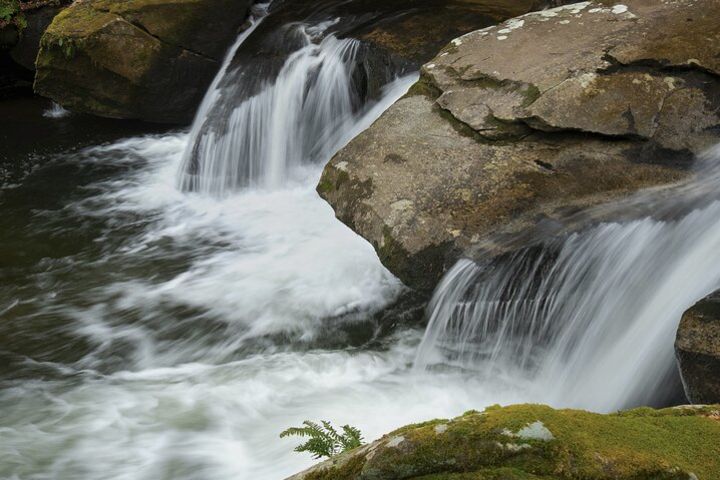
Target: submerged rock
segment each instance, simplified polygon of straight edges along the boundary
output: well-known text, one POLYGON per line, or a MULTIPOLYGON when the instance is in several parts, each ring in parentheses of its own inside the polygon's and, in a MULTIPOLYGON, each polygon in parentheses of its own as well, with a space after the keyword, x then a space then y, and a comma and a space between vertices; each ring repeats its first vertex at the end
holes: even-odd
POLYGON ((289 479, 294 480, 336 480, 453 479, 457 480, 564 479, 628 480, 633 479, 714 479, 720 470, 720 407, 654 409, 644 408, 608 415, 604 415, 575 410, 556 410, 542 405, 518 405, 509 407, 491 407, 482 412, 473 411, 451 420, 436 420, 402 428, 370 444, 333 458, 289 479))
POLYGON ((326 168, 318 186, 319 193, 334 207, 337 217, 373 244, 384 264, 410 287, 431 290, 446 269, 468 250, 483 249, 500 254, 506 247, 501 242, 531 231, 561 232, 563 219, 570 212, 613 201, 645 187, 676 182, 685 176, 694 156, 720 139, 720 23, 713 20, 720 14, 720 3, 711 0, 655 2, 632 0, 623 5, 612 2, 585 2, 525 15, 456 39, 423 67, 420 81, 370 128, 337 154, 326 168))
POLYGON ((212 78, 220 66, 225 51, 246 19, 251 0, 85 0, 76 2, 57 16, 44 34, 36 66, 35 91, 69 109, 114 118, 133 118, 159 122, 186 123, 190 121, 212 78))
POLYGON ((720 291, 717 291, 701 300, 684 313, 678 329, 675 344, 675 350, 686 394, 691 402, 697 404, 720 403, 720 291))

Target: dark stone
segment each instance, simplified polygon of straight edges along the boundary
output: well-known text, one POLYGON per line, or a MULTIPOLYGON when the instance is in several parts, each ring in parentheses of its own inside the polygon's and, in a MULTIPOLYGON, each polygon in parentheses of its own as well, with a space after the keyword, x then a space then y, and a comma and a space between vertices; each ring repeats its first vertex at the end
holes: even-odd
POLYGON ((700 404, 720 403, 720 289, 701 300, 684 313, 678 329, 675 344, 675 351, 686 394, 691 403, 700 404))
POLYGON ((17 43, 12 49, 10 53, 13 60, 26 69, 34 71, 36 58, 39 51, 41 37, 54 18, 64 7, 48 5, 34 10, 27 11, 23 14, 27 25, 22 31, 17 43))

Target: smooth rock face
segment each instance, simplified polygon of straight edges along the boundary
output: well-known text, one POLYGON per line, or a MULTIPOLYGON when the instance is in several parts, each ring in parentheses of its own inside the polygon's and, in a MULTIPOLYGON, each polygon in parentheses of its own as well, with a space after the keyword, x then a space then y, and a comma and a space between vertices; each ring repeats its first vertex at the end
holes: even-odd
POLYGON ((86 0, 75 3, 57 16, 45 33, 37 60, 37 72, 34 87, 37 93, 49 97, 68 109, 114 118, 131 118, 170 123, 187 123, 191 121, 196 108, 220 65, 225 51, 236 36, 238 28, 246 19, 251 0, 86 0))
POLYGON ((603 415, 576 410, 556 410, 542 405, 518 405, 507 407, 490 407, 483 412, 472 411, 451 420, 435 420, 402 428, 374 442, 333 458, 287 480, 398 480, 402 479, 511 480, 561 480, 578 479, 617 480, 660 479, 669 480, 715 479, 720 468, 718 449, 720 442, 720 405, 698 408, 682 407, 660 410, 644 408, 608 415, 603 415))
POLYGON ((720 14, 720 3, 712 0, 678 0, 666 1, 632 0, 623 5, 585 2, 530 14, 457 38, 423 67, 421 80, 371 127, 342 150, 326 167, 317 191, 335 208, 336 216, 373 244, 384 264, 411 287, 431 290, 445 270, 470 249, 505 251, 497 240, 562 222, 567 213, 619 199, 643 187, 676 182, 686 176, 694 155, 720 140, 720 23, 713 20, 720 14))
POLYGON ((686 394, 691 402, 697 404, 720 403, 720 291, 717 291, 698 302, 684 313, 678 329, 675 344, 675 350, 686 394))

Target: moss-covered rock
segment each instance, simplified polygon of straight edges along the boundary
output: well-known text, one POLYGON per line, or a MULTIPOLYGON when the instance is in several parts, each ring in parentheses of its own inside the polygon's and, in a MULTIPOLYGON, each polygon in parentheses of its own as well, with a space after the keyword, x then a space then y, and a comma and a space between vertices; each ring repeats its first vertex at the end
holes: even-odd
POLYGON ((409 286, 422 290, 432 290, 443 273, 462 255, 505 253, 548 235, 563 234, 586 226, 589 222, 575 213, 625 197, 641 188, 674 183, 686 177, 695 154, 720 140, 720 24, 712 19, 720 15, 720 3, 713 0, 672 0, 665 2, 630 0, 622 3, 611 1, 585 2, 529 14, 456 38, 423 68, 419 82, 366 131, 349 143, 325 168, 318 191, 334 207, 337 217, 374 245, 383 263, 409 286))
POLYGON ((541 405, 518 405, 507 407, 491 407, 482 412, 473 411, 451 420, 435 420, 399 429, 370 444, 331 459, 289 479, 294 480, 396 480, 404 479, 443 480, 528 480, 532 479, 559 480, 651 480, 715 480, 720 478, 720 406, 693 408, 682 407, 659 410, 644 408, 608 415, 602 415, 576 410, 557 410, 541 405))
POLYGON ((675 349, 686 394, 691 402, 700 404, 709 403, 720 403, 720 291, 716 291, 698 302, 684 313, 678 329, 675 344, 675 349))
POLYGON ((70 109, 113 118, 134 118, 158 122, 185 123, 190 121, 206 89, 220 65, 224 51, 236 36, 238 27, 245 21, 251 0, 84 0, 73 5, 57 15, 43 36, 36 66, 35 91, 70 109))

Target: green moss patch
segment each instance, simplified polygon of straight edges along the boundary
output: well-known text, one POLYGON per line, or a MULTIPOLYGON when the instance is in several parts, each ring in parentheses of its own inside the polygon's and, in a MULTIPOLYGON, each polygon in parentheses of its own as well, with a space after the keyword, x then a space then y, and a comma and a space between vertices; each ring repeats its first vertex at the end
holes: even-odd
POLYGON ((485 480, 606 479, 649 480, 698 478, 711 480, 720 478, 720 406, 655 410, 646 408, 606 415, 577 410, 557 410, 541 405, 518 405, 507 407, 492 406, 483 412, 470 412, 451 420, 435 420, 398 429, 368 447, 349 453, 341 462, 317 466, 306 479, 350 479, 485 480))

